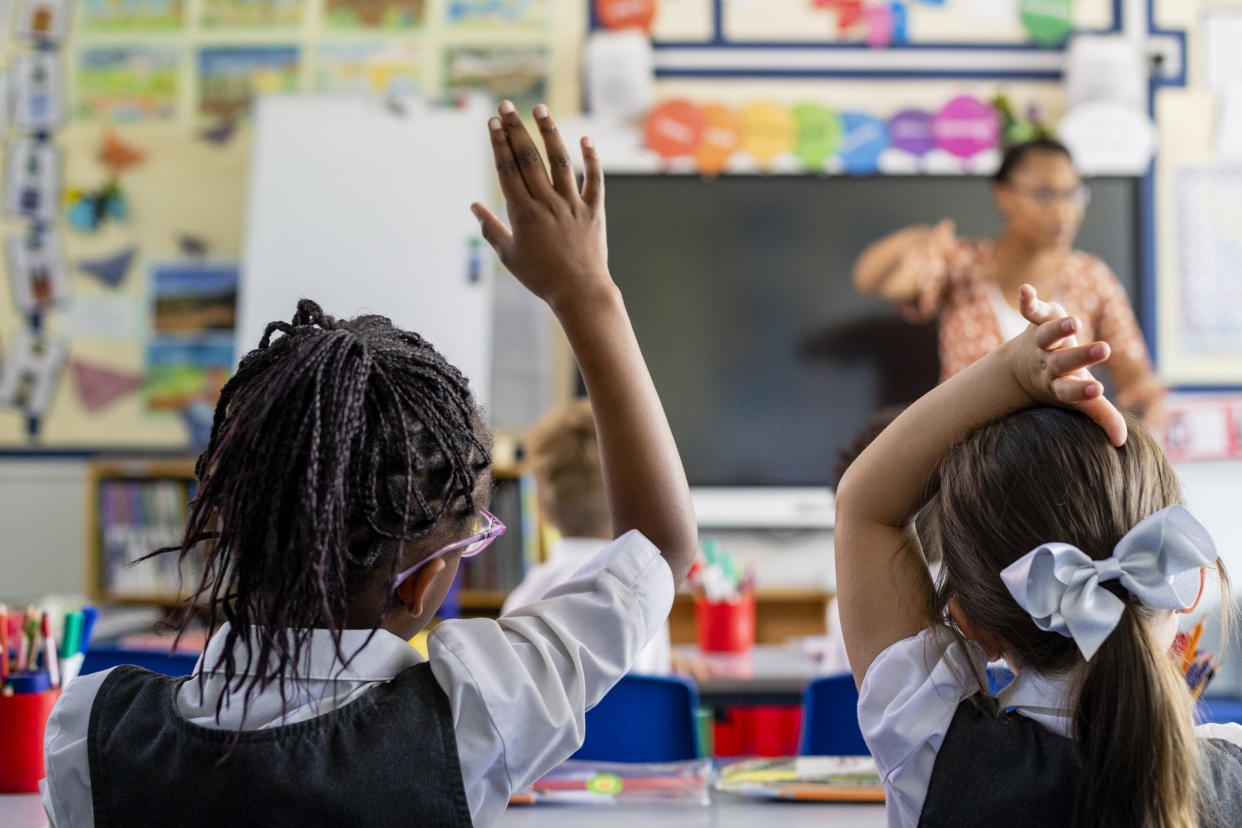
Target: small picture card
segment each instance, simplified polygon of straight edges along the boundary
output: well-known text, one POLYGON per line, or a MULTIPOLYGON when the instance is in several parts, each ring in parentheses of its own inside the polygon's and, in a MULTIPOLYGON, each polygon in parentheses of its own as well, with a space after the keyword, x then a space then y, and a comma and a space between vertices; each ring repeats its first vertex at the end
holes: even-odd
POLYGON ((18 37, 27 39, 57 43, 63 40, 69 28, 68 21, 71 12, 72 4, 70 0, 22 0, 15 32, 18 37))
POLYGON ((16 334, 0 375, 0 405, 22 409, 28 417, 39 419, 47 413, 56 390, 68 350, 62 340, 24 328, 16 334))
POLYGON ((9 165, 5 196, 5 211, 9 216, 51 222, 56 218, 59 200, 60 158, 57 149, 48 143, 32 140, 19 140, 12 144, 9 153, 9 165))
POLYGON ((15 306, 24 313, 43 310, 67 298, 69 293, 67 275, 59 239, 53 232, 40 232, 27 237, 9 239, 7 247, 8 267, 15 306))
POLYGON ((13 116, 14 123, 19 129, 35 132, 51 131, 60 125, 64 118, 64 102, 61 67, 55 52, 40 51, 21 54, 14 58, 10 75, 13 116))

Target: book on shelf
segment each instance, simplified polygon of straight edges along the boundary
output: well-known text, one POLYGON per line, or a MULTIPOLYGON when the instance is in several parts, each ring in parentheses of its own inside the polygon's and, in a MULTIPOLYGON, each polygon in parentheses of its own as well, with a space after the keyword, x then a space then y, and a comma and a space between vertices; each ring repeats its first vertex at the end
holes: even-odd
POLYGON ((197 572, 190 561, 182 568, 175 552, 138 563, 142 558, 159 549, 180 545, 186 525, 189 490, 188 481, 172 479, 106 479, 100 481, 98 489, 100 574, 99 587, 107 597, 161 600, 174 599, 183 594, 196 582, 197 572))

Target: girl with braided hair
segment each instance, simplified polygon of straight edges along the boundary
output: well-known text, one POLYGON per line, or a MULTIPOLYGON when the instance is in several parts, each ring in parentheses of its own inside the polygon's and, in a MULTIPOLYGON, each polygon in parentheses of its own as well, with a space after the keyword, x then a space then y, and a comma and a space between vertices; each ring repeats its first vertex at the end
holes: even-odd
POLYGON ((435 616, 463 558, 478 554, 505 529, 485 508, 491 485, 488 435, 465 378, 426 341, 377 315, 339 321, 304 299, 289 323, 273 322, 220 394, 208 447, 197 462, 198 489, 181 546, 162 553, 202 552, 206 567, 193 597, 220 626, 189 678, 172 679, 129 666, 78 678, 65 690, 47 726, 44 805, 53 826, 118 824, 489 825, 497 819, 511 796, 574 752, 584 738, 584 715, 624 673, 663 622, 695 555, 697 539, 688 487, 672 436, 616 287, 607 270, 601 164, 589 139, 582 144, 586 180, 579 190, 568 155, 546 106, 534 109, 552 176, 510 102, 488 126, 512 230, 479 203, 472 206, 484 235, 514 276, 552 308, 571 343, 594 407, 614 540, 570 580, 538 602, 501 618, 445 621, 430 634, 426 662, 406 642, 435 616))

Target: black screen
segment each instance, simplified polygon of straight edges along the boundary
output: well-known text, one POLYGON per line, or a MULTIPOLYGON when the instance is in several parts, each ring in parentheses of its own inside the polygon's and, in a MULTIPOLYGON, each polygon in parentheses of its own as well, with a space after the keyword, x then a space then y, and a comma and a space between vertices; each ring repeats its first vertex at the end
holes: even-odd
MULTIPOLYGON (((853 260, 868 243, 903 226, 953 217, 964 236, 993 236, 1001 229, 987 179, 963 177, 880 177, 726 176, 710 181, 687 175, 610 175, 607 190, 610 263, 674 431, 692 485, 799 486, 827 484, 839 449, 884 405, 910 402, 937 382, 938 368, 935 325, 906 324, 891 303, 857 294, 850 281, 853 260)), ((1097 178, 1077 246, 1102 257, 1113 269, 1137 305, 1135 180, 1097 178)))

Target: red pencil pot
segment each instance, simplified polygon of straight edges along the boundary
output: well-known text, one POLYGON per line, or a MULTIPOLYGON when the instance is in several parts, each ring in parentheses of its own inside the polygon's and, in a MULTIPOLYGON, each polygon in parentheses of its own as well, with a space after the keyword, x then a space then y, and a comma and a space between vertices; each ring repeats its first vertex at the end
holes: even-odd
POLYGON ((734 601, 712 602, 702 597, 697 598, 695 604, 696 628, 699 648, 704 652, 735 653, 748 652, 754 648, 756 607, 753 595, 745 595, 734 601))
POLYGON ((0 695, 0 794, 38 793, 38 782, 45 777, 44 752, 44 735, 47 722, 53 707, 60 694, 59 688, 42 692, 7 696, 0 695))

